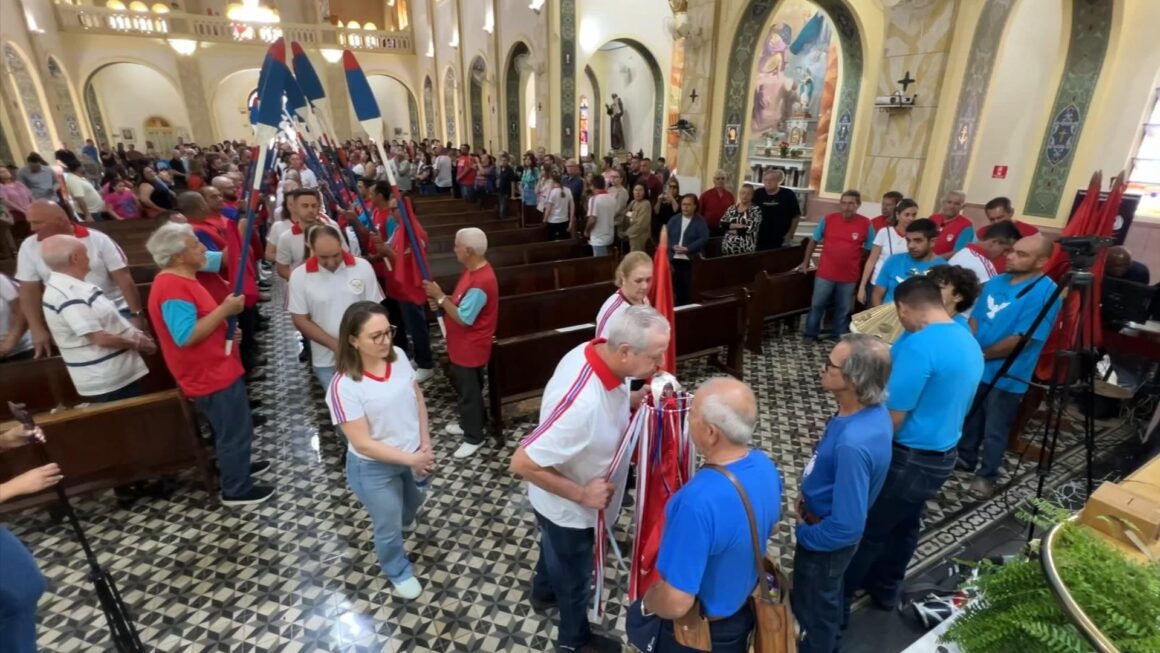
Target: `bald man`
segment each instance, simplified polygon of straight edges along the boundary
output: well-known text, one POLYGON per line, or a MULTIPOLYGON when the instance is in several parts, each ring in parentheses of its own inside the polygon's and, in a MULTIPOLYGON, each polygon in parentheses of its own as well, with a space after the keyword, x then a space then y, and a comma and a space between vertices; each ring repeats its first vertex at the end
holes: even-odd
POLYGON ((128 268, 127 260, 122 250, 104 233, 71 223, 61 207, 47 200, 39 200, 31 203, 27 216, 30 227, 36 237, 25 238, 21 245, 17 259, 16 279, 20 282, 20 302, 29 325, 37 357, 47 357, 50 352, 51 337, 45 321, 41 304, 45 285, 51 273, 41 254, 41 242, 54 235, 73 235, 86 246, 89 263, 86 281, 99 288, 107 299, 139 329, 145 330, 144 315, 139 295, 128 268))
POLYGON ((1041 323, 1033 324, 1040 311, 1048 302, 1056 287, 1055 281, 1043 274, 1043 268, 1052 254, 1054 243, 1042 233, 1018 239, 1006 260, 1008 270, 985 284, 972 312, 970 323, 985 357, 984 373, 959 444, 957 466, 966 471, 976 471, 976 476, 970 487, 971 493, 981 499, 990 497, 998 480, 1009 433, 1045 342, 1052 331, 1061 304, 1057 298, 1041 323), (1028 343, 1003 377, 997 378, 997 374, 1024 334, 1031 334, 1028 343), (993 387, 987 392, 986 386, 993 383, 993 387))

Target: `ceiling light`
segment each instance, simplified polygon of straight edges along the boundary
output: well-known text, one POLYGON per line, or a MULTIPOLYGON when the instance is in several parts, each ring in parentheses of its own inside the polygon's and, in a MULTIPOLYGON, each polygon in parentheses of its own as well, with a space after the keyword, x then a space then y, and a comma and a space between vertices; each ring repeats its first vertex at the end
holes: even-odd
POLYGON ((174 51, 183 56, 190 56, 195 52, 199 45, 199 44, 196 40, 184 39, 168 39, 168 44, 172 47, 174 51))
POLYGON ((320 52, 324 60, 332 64, 337 62, 342 59, 343 54, 342 50, 334 49, 322 49, 320 52))

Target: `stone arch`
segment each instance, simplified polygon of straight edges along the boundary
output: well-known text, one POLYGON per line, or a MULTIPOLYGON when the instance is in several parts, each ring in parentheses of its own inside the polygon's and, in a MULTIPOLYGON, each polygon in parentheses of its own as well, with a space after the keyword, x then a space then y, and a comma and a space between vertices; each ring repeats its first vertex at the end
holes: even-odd
MULTIPOLYGON (((407 83, 394 74, 386 72, 374 71, 367 71, 366 75, 369 80, 374 77, 381 77, 389 79, 401 86, 406 91, 407 109, 407 120, 411 136, 416 140, 420 138, 418 105, 415 97, 415 93, 407 83)), ((384 138, 389 141, 393 136, 393 133, 385 133, 384 138)), ((382 99, 379 99, 380 109, 384 108, 382 99)), ((398 125, 388 124, 388 127, 394 127, 398 125)), ((386 119, 386 113, 382 114, 386 119)))
POLYGON ((473 150, 480 150, 484 148, 485 140, 484 127, 483 88, 486 81, 488 68, 487 63, 483 56, 477 54, 471 61, 468 74, 470 118, 471 132, 470 137, 473 150))
MULTIPOLYGON (((662 155, 662 143, 664 136, 664 128, 665 76, 656 58, 644 44, 634 38, 621 36, 615 36, 606 39, 597 49, 598 50, 608 44, 614 42, 622 43, 630 48, 642 57, 649 69, 653 79, 654 95, 653 124, 652 153, 648 155, 654 158, 662 155)), ((603 104, 597 107, 603 112, 603 104)))
POLYGON ((51 88, 57 114, 64 120, 62 139, 73 151, 79 151, 83 145, 85 137, 81 118, 70 77, 57 58, 51 55, 47 57, 48 84, 51 88))
POLYGON ((3 45, 3 64, 14 86, 15 98, 25 117, 25 124, 34 147, 45 159, 51 159, 54 151, 54 131, 46 113, 47 103, 44 92, 35 76, 29 59, 15 44, 8 42, 3 45))
POLYGON ((521 65, 527 62, 531 55, 530 47, 523 41, 517 41, 511 46, 506 60, 505 73, 505 105, 507 141, 507 150, 517 157, 522 150, 523 117, 526 113, 525 102, 533 102, 535 98, 527 98, 522 92, 524 78, 521 69, 521 65))
POLYGON ((452 64, 445 69, 443 82, 444 108, 445 125, 444 140, 450 142, 455 146, 459 146, 458 121, 458 95, 456 91, 458 84, 456 70, 452 64))
MULTIPOLYGON (((839 39, 839 73, 840 86, 837 90, 832 113, 834 117, 829 130, 834 135, 828 139, 824 191, 839 194, 845 187, 858 100, 864 65, 863 39, 856 17, 847 0, 811 0, 830 20, 839 39)), ((783 0, 749 0, 735 32, 727 69, 719 166, 733 179, 739 179, 742 156, 741 147, 746 141, 751 100, 750 87, 754 72, 754 64, 770 18, 783 0)))
POLYGON ((423 93, 424 135, 427 139, 436 138, 435 126, 436 122, 436 117, 434 85, 431 76, 427 75, 423 83, 423 93))
POLYGON ((256 92, 260 72, 259 68, 249 68, 228 73, 214 85, 211 92, 210 103, 215 136, 223 140, 250 139, 252 131, 250 125, 251 113, 250 100, 251 94, 256 92))
POLYGON ((178 135, 188 137, 191 121, 179 85, 170 74, 143 60, 129 57, 122 57, 99 62, 85 77, 83 91, 89 111, 90 126, 95 133, 99 124, 111 146, 116 141, 144 145, 144 118, 155 115, 165 118, 176 130, 178 135), (172 103, 162 111, 156 108, 138 107, 141 115, 130 124, 126 125, 109 124, 111 120, 122 118, 115 111, 111 111, 107 101, 97 90, 99 76, 119 66, 139 66, 158 76, 159 80, 169 84, 171 93, 159 92, 155 86, 139 84, 126 84, 124 88, 142 92, 147 97, 172 103), (132 131, 132 138, 126 138, 124 133, 117 131, 128 128, 132 131))

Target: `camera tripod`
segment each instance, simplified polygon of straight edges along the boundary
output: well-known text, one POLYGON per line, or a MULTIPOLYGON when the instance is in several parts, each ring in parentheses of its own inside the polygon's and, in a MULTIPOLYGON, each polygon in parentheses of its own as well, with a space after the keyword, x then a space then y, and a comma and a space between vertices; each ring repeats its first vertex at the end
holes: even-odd
MULTIPOLYGON (((63 488, 57 483, 55 490, 61 508, 83 550, 89 569, 88 577, 93 584, 114 645, 118 653, 143 653, 145 649, 113 579, 101 566, 88 540, 76 514, 63 488)), ((9 402, 10 409, 14 417, 30 431, 36 428, 34 420, 23 404, 9 402)), ((45 444, 35 439, 30 439, 30 443, 37 451, 42 465, 51 463, 45 444)))

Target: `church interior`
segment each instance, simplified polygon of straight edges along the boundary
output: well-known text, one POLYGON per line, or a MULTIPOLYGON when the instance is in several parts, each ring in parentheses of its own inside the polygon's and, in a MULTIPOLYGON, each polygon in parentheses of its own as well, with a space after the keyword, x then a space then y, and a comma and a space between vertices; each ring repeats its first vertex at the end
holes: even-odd
MULTIPOLYGON (((745 185, 759 191, 775 169, 801 208, 785 246, 750 264, 713 252, 693 266, 694 303, 675 317, 677 377, 688 390, 724 373, 743 380, 757 396, 752 448, 765 452, 781 472, 782 508, 766 552, 787 572, 795 568, 795 505, 817 445, 836 409, 823 383, 833 346, 802 339, 815 277, 794 271, 824 217, 839 214, 850 189, 860 192, 860 216, 875 217, 890 190, 917 203, 919 218, 939 213, 957 191, 972 228, 988 226, 990 200, 1009 198, 1015 221, 1053 240, 1062 236, 1092 190, 1121 199, 1108 242, 1160 278, 1160 2, 1152 0, 53 0, 0 0, 0 161, 17 179, 33 152, 60 169, 59 151, 101 151, 81 167, 99 180, 105 153, 130 150, 144 162, 179 161, 188 147, 255 146, 264 61, 273 43, 300 46, 321 82, 332 139, 381 161, 382 143, 409 159, 429 144, 521 161, 549 156, 594 171, 643 157, 701 203, 722 175, 731 200, 745 185), (356 56, 382 118, 371 129, 348 87, 351 70, 345 52, 356 56)), ((253 457, 273 464, 259 476, 277 492, 262 505, 229 508, 218 501, 211 427, 166 370, 161 351, 147 356, 146 395, 101 405, 78 395, 59 356, 0 361, 0 432, 19 427, 9 401, 28 404, 62 470, 64 487, 96 558, 115 583, 143 648, 117 646, 72 522, 51 488, 10 500, 0 492, 0 523, 30 552, 46 581, 37 607, 35 649, 42 651, 175 651, 539 652, 557 650, 558 618, 527 603, 542 542, 523 480, 508 465, 541 420, 540 396, 561 357, 591 329, 597 307, 549 296, 568 291, 607 298, 618 258, 580 244, 544 243, 536 201, 521 201, 518 176, 503 204, 415 192, 407 203, 430 237, 431 278, 450 293, 461 271, 459 229, 478 226, 492 239, 486 256, 499 277, 500 314, 483 387, 490 438, 476 454, 458 459, 460 390, 450 374, 449 342, 433 318, 428 327, 435 370, 421 387, 437 468, 405 545, 424 593, 409 602, 397 597, 376 556, 371 519, 347 482, 348 439, 334 426, 325 388, 305 355, 288 283, 267 265, 255 345, 264 371, 246 383, 254 416, 253 457), (161 486, 156 495, 122 497, 125 480, 161 486)), ((1080 516, 1096 502, 1092 482, 1140 492, 1117 518, 1137 525, 1136 534, 1100 537, 1160 580, 1160 434, 1156 429, 1159 293, 1151 292, 1153 312, 1101 344, 1125 343, 1141 382, 1098 398, 1105 411, 1061 393, 1060 408, 1025 403, 993 493, 977 496, 971 471, 955 470, 926 505, 900 606, 881 610, 865 597, 856 602, 839 650, 854 652, 1013 650, 936 640, 948 627, 931 612, 975 596, 954 587, 973 578, 960 561, 1020 556, 1027 541, 1024 515, 1039 497, 1080 516)), ((144 299, 157 269, 145 243, 159 223, 143 219, 89 224, 116 242, 144 299)), ((626 570, 610 552, 603 562, 603 608, 591 628, 630 645, 626 570)), ((0 257, 0 283, 19 276, 15 247, 38 236, 21 215, 3 227, 14 239, 10 258, 0 257)), ((1150 650, 1100 647, 1061 599, 1053 624, 1088 650, 1150 650)), ((38 466, 34 446, 0 451, 0 482, 38 466)), ((632 551, 631 499, 609 531, 625 551, 632 551)), ((1160 643, 1160 616, 1153 612, 1150 636, 1160 643)))

